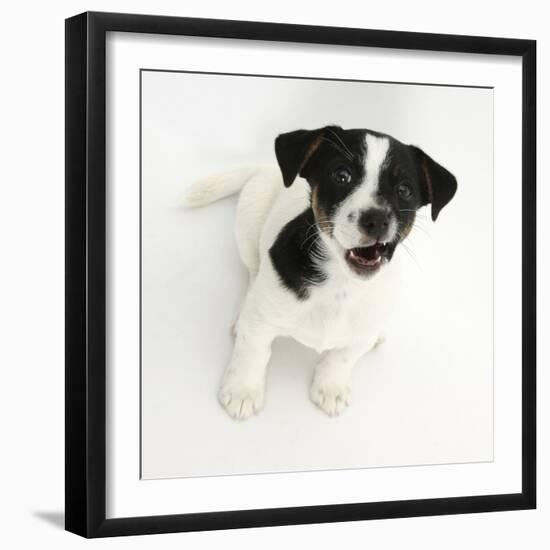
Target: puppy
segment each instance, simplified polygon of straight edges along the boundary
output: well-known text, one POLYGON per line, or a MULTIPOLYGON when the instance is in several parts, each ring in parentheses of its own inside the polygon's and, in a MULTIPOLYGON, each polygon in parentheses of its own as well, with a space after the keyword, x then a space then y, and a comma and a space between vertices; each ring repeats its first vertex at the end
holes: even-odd
POLYGON ((249 273, 249 287, 235 326, 235 340, 232 358, 225 371, 218 397, 228 414, 235 419, 245 419, 260 411, 264 405, 266 370, 273 340, 279 336, 290 336, 321 354, 311 384, 310 397, 319 408, 330 416, 338 415, 350 404, 352 370, 358 359, 381 340, 391 307, 396 282, 396 270, 392 260, 395 250, 412 230, 417 209, 431 203, 431 216, 434 221, 456 193, 457 183, 454 176, 417 147, 404 144, 391 136, 370 130, 328 126, 313 130, 299 130, 279 135, 274 142, 279 170, 261 169, 239 170, 205 179, 190 187, 183 201, 189 206, 201 206, 240 191, 235 231, 240 256, 249 273))

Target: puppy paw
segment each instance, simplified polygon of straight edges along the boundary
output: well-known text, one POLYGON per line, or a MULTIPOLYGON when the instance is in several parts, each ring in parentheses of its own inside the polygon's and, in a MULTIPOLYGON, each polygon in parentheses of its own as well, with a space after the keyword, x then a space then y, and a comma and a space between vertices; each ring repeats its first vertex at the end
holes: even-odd
POLYGON ((263 385, 252 387, 244 385, 239 385, 229 382, 223 384, 219 391, 218 396, 219 401, 229 416, 236 420, 244 420, 257 413, 262 409, 264 402, 265 389, 263 385))
POLYGON ((347 383, 321 381, 315 378, 310 389, 310 397, 314 404, 318 406, 325 413, 330 416, 338 416, 351 404, 351 386, 347 383))

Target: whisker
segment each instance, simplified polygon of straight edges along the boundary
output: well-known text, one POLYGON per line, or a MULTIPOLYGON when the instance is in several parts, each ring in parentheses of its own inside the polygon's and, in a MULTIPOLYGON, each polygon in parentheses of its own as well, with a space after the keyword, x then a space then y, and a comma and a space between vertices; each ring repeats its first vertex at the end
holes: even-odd
POLYGON ((323 230, 328 228, 329 229, 333 228, 334 226, 333 222, 326 220, 320 220, 320 221, 312 224, 308 227, 306 231, 306 235, 300 246, 301 249, 303 249, 305 244, 310 240, 315 238, 319 236, 315 231, 315 229, 323 230))
POLYGON ((421 231, 424 234, 429 237, 432 237, 428 230, 421 226, 415 223, 415 224, 412 225, 412 230, 417 229, 421 231))
POLYGON ((319 242, 321 238, 319 235, 309 246, 307 251, 309 255, 316 256, 320 260, 321 260, 325 259, 321 257, 321 251, 318 250, 320 249, 314 249, 319 243, 319 242))
POLYGON ((417 266, 421 271, 423 271, 417 259, 413 253, 410 249, 403 241, 403 235, 398 231, 397 233, 400 238, 400 243, 405 251, 406 251, 417 266))
POLYGON ((323 225, 324 224, 332 224, 332 222, 327 219, 323 219, 321 220, 313 222, 315 223, 310 224, 306 230, 306 235, 313 229, 314 229, 323 225))
POLYGON ((307 242, 311 240, 316 240, 314 239, 319 238, 319 235, 316 233, 314 233, 310 235, 310 236, 303 240, 300 246, 301 249, 303 249, 307 242))
POLYGON ((324 135, 321 139, 327 142, 337 149, 344 156, 349 160, 353 162, 354 160, 354 156, 353 158, 352 154, 345 150, 339 145, 325 136, 324 135))
POLYGON ((327 129, 340 143, 347 152, 353 157, 355 156, 349 149, 340 136, 330 128, 327 128, 327 129))
POLYGON ((306 239, 307 238, 311 231, 316 229, 318 227, 316 222, 312 224, 310 224, 306 230, 305 235, 306 239))

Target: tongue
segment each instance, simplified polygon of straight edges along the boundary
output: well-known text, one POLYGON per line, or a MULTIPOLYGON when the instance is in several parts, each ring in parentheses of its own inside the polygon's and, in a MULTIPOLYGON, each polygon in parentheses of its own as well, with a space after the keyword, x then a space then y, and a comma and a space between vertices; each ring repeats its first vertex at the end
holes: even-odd
POLYGON ((355 262, 362 265, 373 266, 377 265, 380 262, 381 258, 380 252, 377 246, 372 246, 359 249, 354 249, 350 250, 350 258, 355 262))

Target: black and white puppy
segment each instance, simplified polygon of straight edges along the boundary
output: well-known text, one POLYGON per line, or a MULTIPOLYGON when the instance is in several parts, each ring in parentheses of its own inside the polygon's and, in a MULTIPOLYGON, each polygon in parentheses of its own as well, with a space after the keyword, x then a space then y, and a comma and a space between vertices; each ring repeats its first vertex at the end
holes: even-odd
POLYGON ((200 206, 240 191, 235 229, 239 253, 250 274, 249 288, 236 324, 233 356, 225 372, 219 395, 220 402, 232 418, 244 419, 259 411, 264 403, 266 370, 273 340, 279 336, 289 336, 320 353, 310 391, 311 400, 329 415, 338 415, 350 404, 352 369, 360 357, 374 347, 382 338, 396 284, 396 264, 392 262, 395 250, 412 229, 417 209, 431 203, 431 217, 435 221, 441 210, 454 196, 458 185, 454 176, 417 147, 404 144, 389 135, 363 129, 345 130, 335 125, 314 130, 299 130, 279 135, 274 142, 279 170, 263 169, 238 170, 202 180, 188 189, 184 201, 189 206, 200 206))

